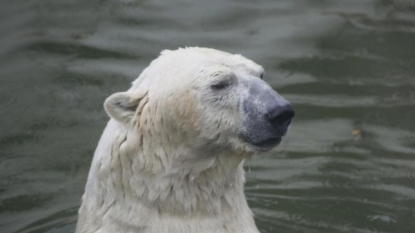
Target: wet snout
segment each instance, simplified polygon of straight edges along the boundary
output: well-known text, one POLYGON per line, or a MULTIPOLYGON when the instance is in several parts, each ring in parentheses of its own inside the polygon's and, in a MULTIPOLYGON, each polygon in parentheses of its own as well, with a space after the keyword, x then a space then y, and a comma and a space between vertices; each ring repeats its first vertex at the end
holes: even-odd
POLYGON ((282 138, 286 133, 293 117, 295 114, 291 105, 289 102, 276 92, 267 84, 261 80, 257 79, 255 80, 251 80, 247 83, 248 93, 242 101, 243 123, 243 129, 240 135, 242 139, 250 144, 255 148, 261 150, 267 150, 279 144, 282 138))

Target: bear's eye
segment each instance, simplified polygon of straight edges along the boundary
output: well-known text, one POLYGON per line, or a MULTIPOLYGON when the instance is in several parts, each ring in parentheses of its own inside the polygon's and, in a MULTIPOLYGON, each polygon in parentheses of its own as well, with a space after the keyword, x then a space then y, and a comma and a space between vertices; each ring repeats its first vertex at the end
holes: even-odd
POLYGON ((261 73, 260 75, 260 79, 263 79, 264 73, 261 73))
POLYGON ((226 81, 221 81, 216 83, 215 83, 210 86, 212 90, 216 91, 223 90, 230 86, 230 82, 226 81))

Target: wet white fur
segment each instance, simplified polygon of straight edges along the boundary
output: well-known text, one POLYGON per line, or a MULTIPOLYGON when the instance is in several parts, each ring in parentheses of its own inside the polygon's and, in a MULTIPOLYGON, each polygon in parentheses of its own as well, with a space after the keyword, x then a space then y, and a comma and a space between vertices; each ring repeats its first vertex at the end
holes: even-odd
POLYGON ((235 133, 241 126, 241 118, 238 105, 241 95, 245 95, 247 90, 242 86, 235 86, 225 95, 216 96, 209 88, 212 82, 222 79, 245 80, 258 77, 263 71, 262 67, 239 55, 233 55, 215 50, 202 48, 187 48, 174 51, 163 51, 161 56, 152 62, 133 84, 130 90, 110 96, 105 103, 106 111, 111 117, 100 140, 93 159, 79 216, 76 233, 216 233, 258 233, 252 213, 247 204, 243 190, 244 182, 243 159, 252 155, 253 150, 239 140, 235 133))

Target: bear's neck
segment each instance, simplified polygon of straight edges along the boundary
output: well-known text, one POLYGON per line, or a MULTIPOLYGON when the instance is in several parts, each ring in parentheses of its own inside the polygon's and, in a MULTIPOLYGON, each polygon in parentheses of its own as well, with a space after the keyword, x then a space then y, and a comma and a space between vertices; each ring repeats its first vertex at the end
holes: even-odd
MULTIPOLYGON (((243 157, 226 153, 210 154, 206 152, 182 157, 189 158, 184 161, 176 160, 172 161, 166 154, 166 150, 173 154, 176 148, 158 148, 150 151, 149 147, 137 148, 128 148, 128 140, 138 140, 151 145, 146 139, 129 137, 127 133, 118 126, 114 126, 115 122, 110 122, 102 137, 95 153, 84 196, 84 200, 80 212, 94 212, 97 219, 108 218, 113 220, 115 224, 127 225, 131 227, 161 227, 153 230, 162 233, 161 229, 166 227, 170 229, 178 227, 178 232, 184 227, 189 229, 198 228, 217 229, 211 232, 233 232, 225 229, 233 229, 238 232, 238 228, 253 229, 245 232, 257 232, 253 218, 246 201, 243 189, 244 184, 243 157), (147 222, 156 221, 153 225, 147 222), (109 138, 114 140, 108 144, 109 138), (139 152, 131 155, 131 151, 139 152), (172 223, 172 218, 176 219, 172 223)), ((181 149, 181 153, 188 152, 181 149)))

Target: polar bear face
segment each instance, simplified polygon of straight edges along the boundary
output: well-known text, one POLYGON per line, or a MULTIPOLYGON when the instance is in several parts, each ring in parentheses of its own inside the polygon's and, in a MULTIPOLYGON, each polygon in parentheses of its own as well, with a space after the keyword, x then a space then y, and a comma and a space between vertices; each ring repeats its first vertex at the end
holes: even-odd
POLYGON ((140 129, 142 134, 152 138, 152 142, 162 146, 177 147, 214 152, 223 151, 245 153, 250 153, 269 150, 278 144, 286 132, 294 113, 289 102, 279 95, 266 83, 262 79, 264 72, 263 68, 252 61, 240 55, 235 55, 211 49, 201 48, 187 48, 174 51, 165 51, 145 69, 128 92, 117 93, 109 97, 105 103, 105 108, 110 116, 124 125, 128 128, 140 129))

